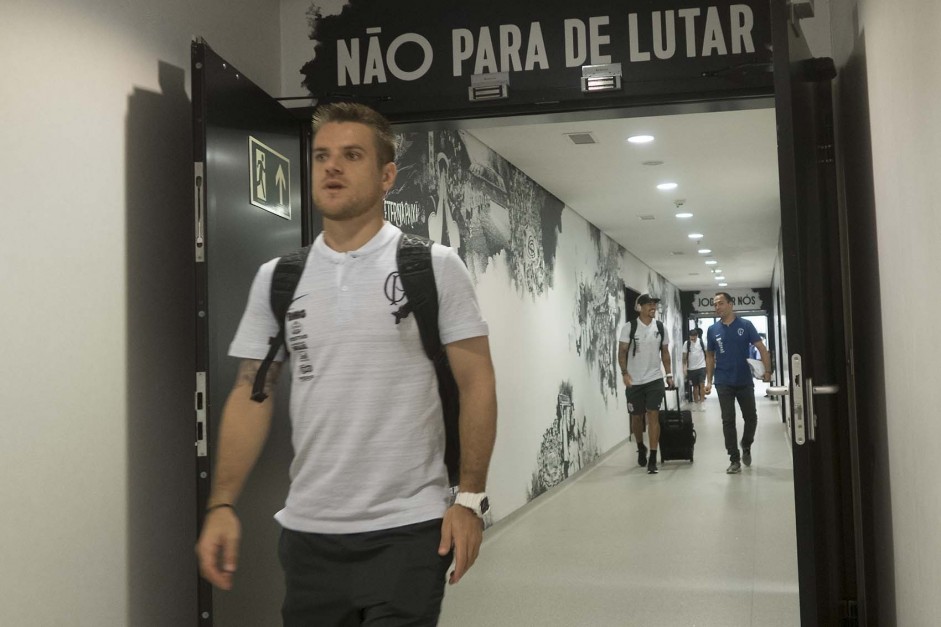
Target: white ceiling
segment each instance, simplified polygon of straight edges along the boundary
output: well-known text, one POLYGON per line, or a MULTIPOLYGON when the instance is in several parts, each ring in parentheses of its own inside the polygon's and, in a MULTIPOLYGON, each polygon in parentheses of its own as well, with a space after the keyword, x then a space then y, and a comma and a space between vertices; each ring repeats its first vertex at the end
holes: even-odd
POLYGON ((699 248, 710 248, 731 288, 769 287, 779 238, 780 217, 774 109, 759 109, 584 121, 519 124, 467 129, 471 133, 672 283, 683 290, 713 289, 716 283, 704 255, 696 254, 699 248), (575 145, 566 134, 591 132, 597 144, 575 145), (648 134, 656 137, 653 143, 637 145, 626 142, 628 135, 648 134), (682 209, 695 215, 689 219, 676 219, 675 201, 684 200, 682 209), (656 184, 671 181, 679 184, 674 191, 658 191, 656 184), (700 243, 687 237, 693 231, 704 234, 700 243), (642 165, 642 161, 663 160, 663 166, 642 165), (641 220, 639 216, 653 216, 654 220, 641 220))

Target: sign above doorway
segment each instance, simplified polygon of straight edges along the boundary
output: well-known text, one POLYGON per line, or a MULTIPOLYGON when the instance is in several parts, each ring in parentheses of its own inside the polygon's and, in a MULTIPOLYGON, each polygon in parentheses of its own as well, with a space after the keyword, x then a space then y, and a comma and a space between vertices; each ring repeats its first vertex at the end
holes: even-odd
POLYGON ((470 3, 415 0, 407 4, 388 0, 367 0, 318 9, 307 16, 314 45, 314 58, 286 60, 302 64, 303 84, 316 99, 324 100, 357 100, 372 104, 387 113, 406 112, 412 113, 557 103, 583 107, 585 102, 604 96, 628 100, 653 95, 724 92, 734 89, 766 91, 771 82, 770 16, 767 0, 635 0, 628 6, 616 0, 591 0, 577 4, 555 1, 540 4, 538 18, 528 4, 486 0, 470 3), (608 64, 622 70, 619 92, 582 93, 583 67, 608 64), (497 102, 471 102, 467 94, 474 77, 504 73, 508 78, 508 96, 497 102))
POLYGON ((771 311, 770 289, 749 289, 729 289, 693 292, 693 311, 700 314, 705 313, 710 314, 714 312, 713 297, 719 291, 723 291, 732 296, 735 310, 740 311, 771 311))

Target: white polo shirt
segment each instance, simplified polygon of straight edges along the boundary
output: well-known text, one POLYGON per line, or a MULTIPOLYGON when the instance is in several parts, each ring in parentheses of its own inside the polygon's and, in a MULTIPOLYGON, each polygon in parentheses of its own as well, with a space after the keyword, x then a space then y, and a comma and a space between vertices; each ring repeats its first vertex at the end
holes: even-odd
POLYGON ((690 370, 702 369, 706 367, 705 353, 699 339, 691 343, 690 343, 688 339, 683 348, 684 352, 688 349, 687 368, 690 370))
MULTIPOLYGON (((664 346, 667 346, 666 339, 659 336, 656 320, 651 320, 650 325, 645 325, 638 316, 636 333, 637 343, 637 349, 635 353, 633 344, 628 347, 627 360, 627 369, 634 385, 638 385, 650 382, 663 377, 661 350, 661 339, 664 346)), ((618 342, 631 343, 630 332, 631 322, 622 325, 618 342)))
MULTIPOLYGON (((294 458, 290 469, 291 485, 286 505, 275 517, 285 527, 300 531, 322 533, 353 533, 385 529, 442 517, 447 505, 448 483, 445 465, 443 420, 435 370, 423 350, 413 313, 396 325, 394 313, 403 305, 401 284, 397 279, 396 251, 401 231, 387 222, 376 236, 357 251, 342 253, 330 249, 319 236, 315 241, 288 312, 286 328, 292 379, 290 406, 294 458)), ((435 244, 432 248, 432 262, 439 298, 439 327, 442 344, 488 334, 467 269, 454 250, 435 244)), ((269 306, 270 283, 276 259, 258 269, 246 309, 228 354, 238 358, 264 359, 269 338, 277 333, 277 324, 269 306)))

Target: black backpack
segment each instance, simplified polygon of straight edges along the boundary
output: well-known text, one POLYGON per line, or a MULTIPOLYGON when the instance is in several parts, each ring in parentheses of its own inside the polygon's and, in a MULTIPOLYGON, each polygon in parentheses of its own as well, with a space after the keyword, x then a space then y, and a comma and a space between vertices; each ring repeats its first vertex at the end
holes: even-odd
MULTIPOLYGON (((687 361, 690 352, 691 346, 691 345, 688 339, 686 342, 686 347, 687 361)), ((705 353, 705 349, 703 341, 701 337, 702 336, 698 336, 698 341, 703 351, 703 353, 705 353)))
MULTIPOLYGON (((632 356, 636 355, 637 346, 636 337, 636 331, 638 324, 638 318, 636 317, 630 321, 630 344, 633 346, 632 351, 632 356)), ((655 320, 657 327, 657 332, 661 339, 660 345, 661 349, 665 340, 664 325, 660 320, 655 320)))
MULTIPOLYGON (((459 409, 459 391, 448 361, 445 349, 440 340, 438 321, 438 297, 432 264, 431 249, 433 242, 425 237, 403 233, 399 241, 397 252, 397 268, 407 301, 394 315, 396 324, 414 312, 424 351, 433 364, 437 375, 439 396, 442 404, 446 441, 444 459, 452 487, 459 482, 460 448, 458 423, 459 409)), ((254 382, 251 399, 262 403, 267 397, 264 391, 264 383, 270 366, 282 345, 289 351, 285 341, 285 318, 296 288, 305 266, 310 247, 306 246, 280 258, 273 273, 270 297, 271 307, 279 326, 278 336, 269 338, 270 348, 259 369, 254 382)))

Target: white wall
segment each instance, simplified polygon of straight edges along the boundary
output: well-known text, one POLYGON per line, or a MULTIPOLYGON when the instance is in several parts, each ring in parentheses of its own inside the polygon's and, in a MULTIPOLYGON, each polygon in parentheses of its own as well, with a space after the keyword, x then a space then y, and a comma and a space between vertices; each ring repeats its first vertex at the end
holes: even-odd
POLYGON ((934 444, 941 442, 941 424, 938 408, 939 372, 937 354, 931 347, 941 305, 941 293, 934 278, 941 263, 941 205, 935 188, 941 168, 941 117, 936 113, 941 96, 941 42, 939 38, 941 4, 934 0, 859 1, 857 42, 864 41, 868 77, 881 301, 871 305, 882 311, 889 462, 897 624, 911 627, 936 625, 941 614, 941 534, 937 533, 941 514, 941 495, 934 444))
POLYGON ((0 234, 0 331, 2 335, 0 473, 0 591, 0 625, 179 626, 195 622, 195 505, 192 409, 193 335, 190 236, 192 158, 189 90, 190 40, 197 33, 265 89, 277 91, 281 85, 278 4, 263 0, 241 2, 170 0, 160 3, 113 0, 52 0, 45 2, 4 2, 0 51, 0 114, 4 147, 0 154, 3 224, 0 234))

